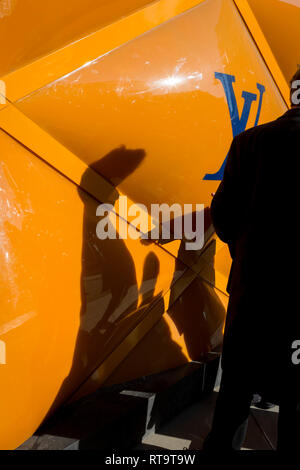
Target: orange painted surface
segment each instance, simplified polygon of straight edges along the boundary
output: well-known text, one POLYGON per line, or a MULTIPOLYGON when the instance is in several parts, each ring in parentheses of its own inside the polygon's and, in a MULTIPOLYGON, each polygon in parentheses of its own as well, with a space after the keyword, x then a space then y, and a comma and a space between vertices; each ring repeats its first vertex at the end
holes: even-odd
POLYGON ((87 0, 83 1, 79 0, 64 1, 58 0, 45 1, 27 0, 0 0, 0 43, 6 45, 1 50, 0 74, 6 74, 19 68, 31 62, 40 57, 79 39, 120 18, 154 1, 152 0, 87 0))
MULTIPOLYGON (((218 170, 231 143, 232 131, 224 89, 220 81, 215 79, 215 71, 236 75, 234 86, 241 112, 243 103, 242 94, 244 90, 257 94, 257 83, 262 83, 266 88, 260 122, 264 122, 279 116, 286 108, 232 1, 211 0, 127 44, 113 52, 41 89, 18 101, 15 106, 89 165, 121 145, 131 149, 144 149, 146 156, 140 167, 117 187, 133 200, 149 206, 153 203, 210 203, 210 193, 216 189, 217 183, 208 181, 202 182, 204 175, 218 170)), ((115 168, 108 165, 102 170, 102 175, 113 182, 115 168)), ((252 106, 248 122, 249 127, 254 125, 258 103, 258 99, 252 106)))
POLYGON ((299 0, 248 0, 254 14, 270 46, 288 83, 297 69, 297 65, 300 64, 299 50, 300 36, 300 4, 299 0))
POLYGON ((115 204, 117 224, 131 222, 119 216, 118 195, 122 194, 150 209, 152 203, 204 204, 207 209, 219 181, 204 179, 205 175, 217 172, 225 159, 233 134, 227 93, 216 73, 234 76, 232 84, 240 121, 247 94, 253 93, 246 127, 252 127, 259 113, 259 83, 264 89, 259 124, 274 119, 287 109, 281 95, 233 0, 177 0, 106 2, 61 2, 56 14, 47 2, 7 0, 0 3, 1 40, 10 44, 0 61, 8 100, 0 109, 0 201, 1 265, 0 346, 0 448, 15 448, 35 431, 46 415, 62 403, 103 385, 163 370, 198 357, 220 343, 227 298, 225 291, 230 262, 228 250, 213 234, 212 227, 206 222, 206 246, 197 252, 187 252, 180 241, 147 244, 138 240, 99 240, 96 236, 96 208, 100 201, 115 204), (41 18, 33 37, 30 21, 36 23, 36 14, 41 18), (25 35, 21 12, 29 22, 25 35), (166 355, 159 360, 166 344, 166 355), (152 362, 151 351, 157 343, 152 362))
POLYGON ((1 190, 1 300, 0 337, 6 347, 6 363, 1 366, 0 438, 2 448, 15 447, 32 434, 53 405, 57 406, 67 399, 73 392, 147 314, 148 307, 168 290, 170 286, 185 270, 184 266, 156 245, 146 246, 135 240, 99 240, 95 234, 97 201, 49 167, 1 131, 0 135, 1 155, 0 178, 1 190))
MULTIPOLYGON (((15 34, 19 39, 19 55, 21 59, 27 52, 27 41, 34 43, 28 52, 35 58, 33 62, 22 61, 22 67, 12 71, 3 69, 4 77, 7 87, 7 95, 10 101, 14 101, 64 75, 71 72, 85 64, 94 60, 142 34, 154 28, 204 1, 204 0, 120 0, 91 0, 82 4, 75 0, 68 0, 68 2, 61 2, 57 12, 61 14, 66 9, 68 10, 70 5, 78 6, 85 11, 85 5, 92 4, 97 6, 99 14, 95 16, 98 26, 95 31, 81 37, 64 48, 61 43, 57 44, 59 48, 50 52, 46 46, 46 54, 38 58, 36 50, 42 47, 40 43, 34 42, 36 37, 34 28, 25 35, 19 36, 18 29, 15 34), (105 25, 105 10, 112 19, 112 23, 105 25), (143 3, 149 5, 145 8, 133 9, 143 3), (129 16, 124 15, 126 11, 131 11, 129 16)), ((37 0, 29 0, 38 10, 42 4, 47 16, 49 13, 52 20, 50 27, 55 30, 54 41, 57 41, 57 37, 64 36, 66 30, 73 34, 74 30, 72 23, 65 18, 68 26, 60 21, 58 17, 53 17, 51 6, 54 2, 47 5, 41 3, 37 0)), ((75 27, 84 26, 85 17, 77 17, 75 27)), ((18 6, 25 5, 28 0, 18 0, 18 6)), ((46 45, 48 41, 53 41, 53 35, 46 37, 46 45)), ((36 21, 36 16, 32 15, 28 21, 36 21)), ((13 10, 11 21, 15 21, 15 10, 13 10)), ((10 21, 9 17, 1 15, 5 21, 10 21)), ((7 2, 11 2, 16 0, 1 0, 7 2)), ((18 20, 23 21, 23 14, 18 20)), ((6 33, 10 35, 10 28, 6 33)), ((94 17, 91 22, 95 22, 94 17)))

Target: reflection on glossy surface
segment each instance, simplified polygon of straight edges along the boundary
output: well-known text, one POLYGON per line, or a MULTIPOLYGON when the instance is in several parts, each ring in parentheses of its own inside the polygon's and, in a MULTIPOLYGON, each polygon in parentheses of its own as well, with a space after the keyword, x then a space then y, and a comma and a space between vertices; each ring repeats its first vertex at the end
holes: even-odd
MULTIPOLYGON (((62 78, 21 100, 17 104, 19 109, 49 132, 82 159, 89 164, 121 145, 131 148, 144 148, 148 156, 140 167, 120 184, 119 189, 135 201, 148 205, 158 202, 201 203, 210 204, 210 194, 217 186, 216 182, 201 182, 207 173, 213 173, 219 169, 232 138, 232 129, 225 92, 221 82, 215 79, 215 72, 227 73, 235 77, 234 87, 240 115, 243 105, 242 92, 257 93, 257 82, 266 87, 259 123, 275 118, 284 111, 285 106, 243 22, 231 1, 210 0, 103 57, 62 78)), ((258 100, 251 105, 247 126, 254 126, 257 114, 258 100)), ((102 173, 106 178, 111 179, 110 171, 102 173)))
MULTIPOLYGON (((259 124, 279 116, 286 108, 270 75, 232 1, 211 0, 116 50, 43 88, 16 103, 19 109, 49 132, 88 164, 100 159, 112 150, 125 144, 126 148, 144 148, 148 156, 138 168, 119 184, 118 188, 136 202, 145 204, 149 211, 152 203, 203 203, 208 206, 218 181, 203 181, 204 175, 216 173, 222 164, 232 139, 232 125, 225 91, 221 81, 215 78, 215 72, 222 72, 234 77, 233 90, 235 94, 239 116, 231 116, 237 121, 241 120, 245 92, 258 96, 257 83, 262 84, 266 89, 262 102, 257 98, 251 102, 246 127, 252 127, 260 115, 259 124), (257 111, 261 104, 261 114, 257 111)), ((106 178, 114 182, 113 169, 105 166, 98 171, 106 178)), ((173 254, 177 256, 179 248, 178 243, 164 246, 173 254)), ((229 267, 230 262, 227 250, 222 253, 229 267)), ((186 263, 186 256, 180 252, 181 258, 186 263)))

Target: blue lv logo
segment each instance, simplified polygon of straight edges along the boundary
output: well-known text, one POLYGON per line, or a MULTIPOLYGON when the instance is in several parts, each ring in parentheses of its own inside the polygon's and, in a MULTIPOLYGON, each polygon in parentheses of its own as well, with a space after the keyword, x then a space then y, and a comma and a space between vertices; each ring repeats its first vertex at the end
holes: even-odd
MULTIPOLYGON (((235 82, 235 76, 216 72, 215 74, 215 78, 221 81, 225 92, 230 115, 233 135, 234 137, 245 130, 247 125, 251 108, 253 102, 257 100, 257 95, 249 92, 243 91, 242 96, 244 100, 244 104, 241 116, 240 118, 239 115, 236 98, 233 88, 233 82, 235 82)), ((215 181, 222 180, 228 155, 227 155, 219 170, 213 174, 206 174, 203 179, 206 180, 213 180, 215 181)), ((260 95, 257 113, 254 126, 257 126, 261 111, 263 96, 265 89, 265 87, 257 82, 257 88, 259 91, 260 95)))

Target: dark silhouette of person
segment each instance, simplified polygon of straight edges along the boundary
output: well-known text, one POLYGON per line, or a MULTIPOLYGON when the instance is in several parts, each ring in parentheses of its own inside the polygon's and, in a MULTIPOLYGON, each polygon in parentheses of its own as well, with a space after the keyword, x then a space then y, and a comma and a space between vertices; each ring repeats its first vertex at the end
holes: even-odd
POLYGON ((211 216, 217 234, 221 240, 228 244, 233 261, 228 285, 229 301, 224 336, 222 360, 222 377, 211 430, 204 443, 203 450, 230 449, 240 449, 246 436, 248 417, 253 394, 257 393, 269 401, 279 405, 277 450, 295 450, 300 444, 300 366, 295 358, 295 341, 300 340, 300 313, 298 309, 298 291, 296 270, 299 259, 299 251, 294 240, 296 236, 295 217, 298 211, 300 119, 300 106, 297 91, 300 99, 300 68, 291 80, 291 109, 275 121, 247 130, 233 139, 227 161, 223 179, 212 201, 211 216))

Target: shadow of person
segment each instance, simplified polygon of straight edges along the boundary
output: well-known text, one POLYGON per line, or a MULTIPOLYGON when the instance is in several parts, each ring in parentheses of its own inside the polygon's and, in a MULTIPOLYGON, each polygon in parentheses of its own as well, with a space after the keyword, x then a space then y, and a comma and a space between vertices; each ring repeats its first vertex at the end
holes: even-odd
MULTIPOLYGON (((173 321, 179 335, 183 338, 189 357, 193 361, 207 362, 206 354, 217 349, 221 346, 223 334, 223 327, 226 311, 214 289, 215 281, 215 265, 216 239, 209 239, 214 232, 208 208, 204 208, 204 246, 200 249, 187 253, 186 240, 181 240, 175 264, 174 277, 171 286, 169 316, 173 321), (176 273, 180 270, 183 261, 187 261, 190 267, 199 273, 178 298, 176 282, 177 278, 176 273)), ((158 424, 167 411, 159 396, 156 396, 151 411, 149 422, 147 428, 151 429, 158 424)), ((211 392, 217 375, 217 367, 213 367, 208 376, 207 381, 202 383, 203 390, 198 390, 200 400, 201 392, 206 393, 211 392)), ((167 244, 174 240, 174 219, 170 225, 170 240, 151 238, 151 231, 142 243, 148 244, 154 241, 161 243, 167 248, 167 244)), ((197 213, 193 213, 193 230, 196 230, 195 217, 197 213)), ((166 354, 168 348, 173 347, 170 342, 165 344, 166 354)), ((187 363, 187 358, 181 354, 183 359, 182 364, 187 363)), ((177 355, 178 366, 181 358, 177 355)))
MULTIPOLYGON (((120 238, 99 240, 95 229, 99 221, 96 212, 99 202, 79 187, 78 192, 84 206, 82 255, 80 324, 75 346, 72 365, 68 374, 61 386, 47 417, 58 407, 74 396, 86 379, 91 376, 101 363, 125 338, 129 331, 143 315, 147 315, 148 307, 155 302, 161 302, 161 314, 165 308, 162 292, 155 294, 157 279, 160 271, 159 260, 153 252, 148 253, 144 263, 141 287, 138 288, 134 261, 124 241, 120 238)), ((144 149, 129 150, 121 146, 93 164, 82 176, 81 187, 87 188, 91 177, 90 172, 96 172, 102 175, 116 187, 141 164, 146 155, 144 149)), ((190 311, 183 310, 178 315, 174 312, 174 323, 183 334, 188 345, 192 342, 198 325, 200 334, 195 337, 206 337, 201 300, 198 299, 197 313, 194 306, 193 314, 201 319, 194 324, 190 311)), ((164 345, 168 344, 179 363, 185 363, 186 359, 178 345, 172 340, 170 331, 162 319, 163 337, 164 345)), ((119 198, 116 189, 113 199, 101 203, 114 202, 119 198)), ((176 261, 174 280, 179 265, 181 261, 176 261)), ((64 435, 72 433, 72 429, 64 430, 64 435)), ((184 250, 184 241, 179 251, 184 250)), ((141 374, 144 375, 145 363, 141 374)), ((192 346, 187 347, 192 352, 192 346)), ((147 343, 147 336, 143 342, 147 343)))
MULTIPOLYGON (((146 157, 146 153, 144 149, 128 149, 123 145, 115 149, 114 149, 103 157, 90 165, 90 168, 105 178, 115 187, 119 186, 123 181, 137 169, 146 157)), ((88 171, 82 176, 82 181, 88 177, 88 171)))
MULTIPOLYGON (((48 416, 60 405, 68 399, 97 368, 106 356, 113 350, 120 338, 115 338, 118 328, 118 322, 137 307, 139 295, 134 261, 124 241, 118 238, 101 240, 97 237, 96 230, 97 223, 102 219, 96 216, 96 212, 99 202, 89 195, 83 188, 87 188, 93 171, 103 176, 116 187, 142 163, 146 155, 143 149, 130 150, 123 146, 113 150, 108 154, 91 165, 85 172, 82 177, 78 193, 84 205, 82 241, 82 266, 80 287, 81 291, 81 299, 80 322, 74 353, 72 365, 68 375, 63 382, 50 410, 48 416)), ((113 204, 119 198, 117 189, 109 203, 113 204)), ((154 276, 159 273, 156 268, 154 276)))
MULTIPOLYGON (((199 274, 182 294, 179 300, 174 302, 168 312, 175 324, 179 334, 183 336, 186 347, 190 358, 195 361, 200 360, 208 353, 221 346, 222 340, 222 332, 226 311, 224 306, 215 291, 215 276, 214 261, 216 250, 216 240, 211 240, 205 247, 202 253, 198 253, 198 257, 194 267, 199 274)), ((181 243, 180 251, 185 251, 185 244, 181 243)))
MULTIPOLYGON (((175 263, 174 276, 171 286, 170 303, 171 307, 167 312, 173 320, 179 334, 183 336, 189 356, 192 360, 199 360, 206 354, 222 343, 222 330, 226 313, 225 308, 214 290, 215 278, 214 260, 216 251, 216 241, 209 238, 213 232, 212 222, 210 216, 209 208, 205 207, 203 216, 204 224, 204 244, 202 248, 191 251, 187 250, 186 239, 181 239, 175 263), (181 267, 184 262, 200 274, 176 300, 177 289, 172 289, 177 279, 177 274, 181 267)), ((162 239, 163 224, 159 224, 159 238, 153 238, 153 231, 148 233, 146 238, 141 242, 148 244, 155 241, 167 248, 167 244, 175 240, 175 222, 181 222, 181 226, 185 227, 184 216, 165 222, 168 226, 169 239, 162 239)), ((197 231, 196 210, 192 214, 192 232, 197 231)))

